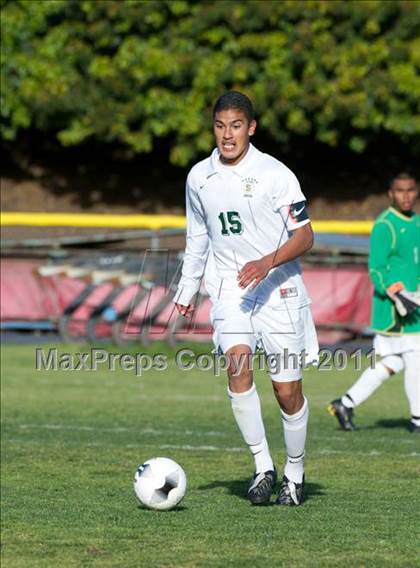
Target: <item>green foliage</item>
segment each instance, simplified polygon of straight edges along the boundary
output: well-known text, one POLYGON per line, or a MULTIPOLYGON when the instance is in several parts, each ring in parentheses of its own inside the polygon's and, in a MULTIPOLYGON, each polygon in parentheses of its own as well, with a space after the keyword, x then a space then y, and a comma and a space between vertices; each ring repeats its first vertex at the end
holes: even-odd
POLYGON ((261 128, 275 141, 286 142, 291 135, 310 136, 329 145, 346 145, 360 153, 383 132, 393 133, 407 143, 415 142, 420 131, 419 101, 420 97, 420 41, 417 34, 420 24, 420 3, 416 1, 390 0, 345 1, 313 0, 286 0, 282 2, 262 0, 226 1, 140 0, 2 0, 2 66, 1 133, 6 140, 15 140, 20 130, 35 128, 56 135, 63 145, 77 145, 92 136, 103 142, 118 142, 138 153, 152 152, 155 139, 164 137, 171 141, 173 163, 185 165, 210 148, 213 143, 209 126, 212 104, 218 95, 230 88, 246 91, 255 101, 261 128))

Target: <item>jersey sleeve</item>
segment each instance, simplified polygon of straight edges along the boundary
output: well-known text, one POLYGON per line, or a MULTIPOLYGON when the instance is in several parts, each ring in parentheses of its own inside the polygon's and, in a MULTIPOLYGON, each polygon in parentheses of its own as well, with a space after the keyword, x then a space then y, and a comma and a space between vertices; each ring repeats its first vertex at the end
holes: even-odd
POLYGON ((276 179, 272 193, 272 206, 274 211, 280 213, 287 230, 292 231, 310 222, 306 206, 306 199, 302 191, 298 180, 294 174, 288 169, 286 175, 281 175, 276 179))
POLYGON ((191 176, 188 176, 186 187, 186 212, 187 222, 186 245, 181 278, 174 298, 174 302, 187 306, 189 305, 194 295, 198 292, 204 273, 209 252, 209 240, 205 217, 201 202, 197 194, 192 185, 191 176))
POLYGON ((372 232, 370 241, 369 266, 369 272, 375 291, 384 296, 387 295, 386 291, 389 286, 394 283, 391 278, 389 266, 390 257, 392 250, 394 236, 393 235, 393 230, 389 223, 385 222, 379 222, 374 225, 372 232))

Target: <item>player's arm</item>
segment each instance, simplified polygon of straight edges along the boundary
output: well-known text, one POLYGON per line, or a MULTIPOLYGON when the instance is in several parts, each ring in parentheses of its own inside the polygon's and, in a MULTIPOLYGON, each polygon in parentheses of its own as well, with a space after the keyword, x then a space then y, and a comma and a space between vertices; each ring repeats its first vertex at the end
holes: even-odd
POLYGON ((182 274, 174 300, 176 307, 181 314, 187 317, 192 314, 194 307, 191 303, 192 299, 198 291, 202 280, 209 251, 209 241, 207 228, 201 203, 197 195, 192 186, 190 176, 187 180, 186 193, 186 211, 187 223, 186 246, 183 263, 182 274))
POLYGON ((393 242, 395 238, 394 231, 390 223, 382 221, 375 223, 371 234, 369 258, 368 264, 369 268, 369 273, 375 292, 383 296, 387 296, 387 288, 393 284, 390 278, 388 266, 393 246, 393 242))
POLYGON ((383 221, 375 224, 371 236, 369 260, 369 272, 374 288, 375 292, 383 296, 388 296, 394 303, 399 315, 403 317, 415 311, 420 305, 420 299, 417 294, 407 291, 402 281, 395 281, 388 268, 390 256, 391 255, 396 237, 392 226, 389 222, 383 221))
POLYGON ((312 248, 314 239, 313 230, 305 209, 305 202, 300 202, 291 208, 291 216, 292 222, 287 222, 286 227, 291 234, 288 240, 280 247, 276 250, 258 260, 249 262, 245 264, 238 274, 238 283, 241 288, 245 288, 251 284, 251 289, 255 288, 267 275, 271 269, 300 257, 306 252, 312 248), (298 211, 298 215, 293 217, 293 210, 298 211))
POLYGON ((294 229, 291 236, 285 244, 275 251, 266 257, 271 269, 291 261, 301 256, 312 248, 314 240, 313 230, 310 222, 296 229, 294 229))

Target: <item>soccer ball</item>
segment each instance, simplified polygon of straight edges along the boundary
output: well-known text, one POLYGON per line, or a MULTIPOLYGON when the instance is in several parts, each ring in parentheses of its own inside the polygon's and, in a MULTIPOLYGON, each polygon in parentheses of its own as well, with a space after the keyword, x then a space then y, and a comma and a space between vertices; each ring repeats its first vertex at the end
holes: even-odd
POLYGON ((173 508, 181 501, 185 494, 187 482, 185 473, 181 466, 171 459, 162 457, 150 459, 138 467, 135 473, 134 480, 134 490, 137 498, 143 505, 151 509, 162 510, 169 510, 173 508))

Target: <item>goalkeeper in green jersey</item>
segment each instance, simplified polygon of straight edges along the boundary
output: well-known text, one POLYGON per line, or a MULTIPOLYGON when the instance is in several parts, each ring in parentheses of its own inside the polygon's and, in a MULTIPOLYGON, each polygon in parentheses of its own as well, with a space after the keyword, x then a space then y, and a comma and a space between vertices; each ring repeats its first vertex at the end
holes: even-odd
POLYGON ((416 180, 410 175, 403 173, 393 179, 388 193, 391 200, 391 206, 379 215, 373 227, 369 260, 369 273, 374 287, 372 310, 372 327, 376 334, 374 338, 374 349, 381 358, 374 367, 366 370, 344 396, 331 402, 327 410, 337 418, 342 429, 350 431, 355 429, 352 419, 354 408, 366 400, 386 379, 404 369, 405 389, 409 404, 411 416, 409 427, 411 432, 420 433, 420 239, 420 216, 413 211, 418 192, 416 180))

